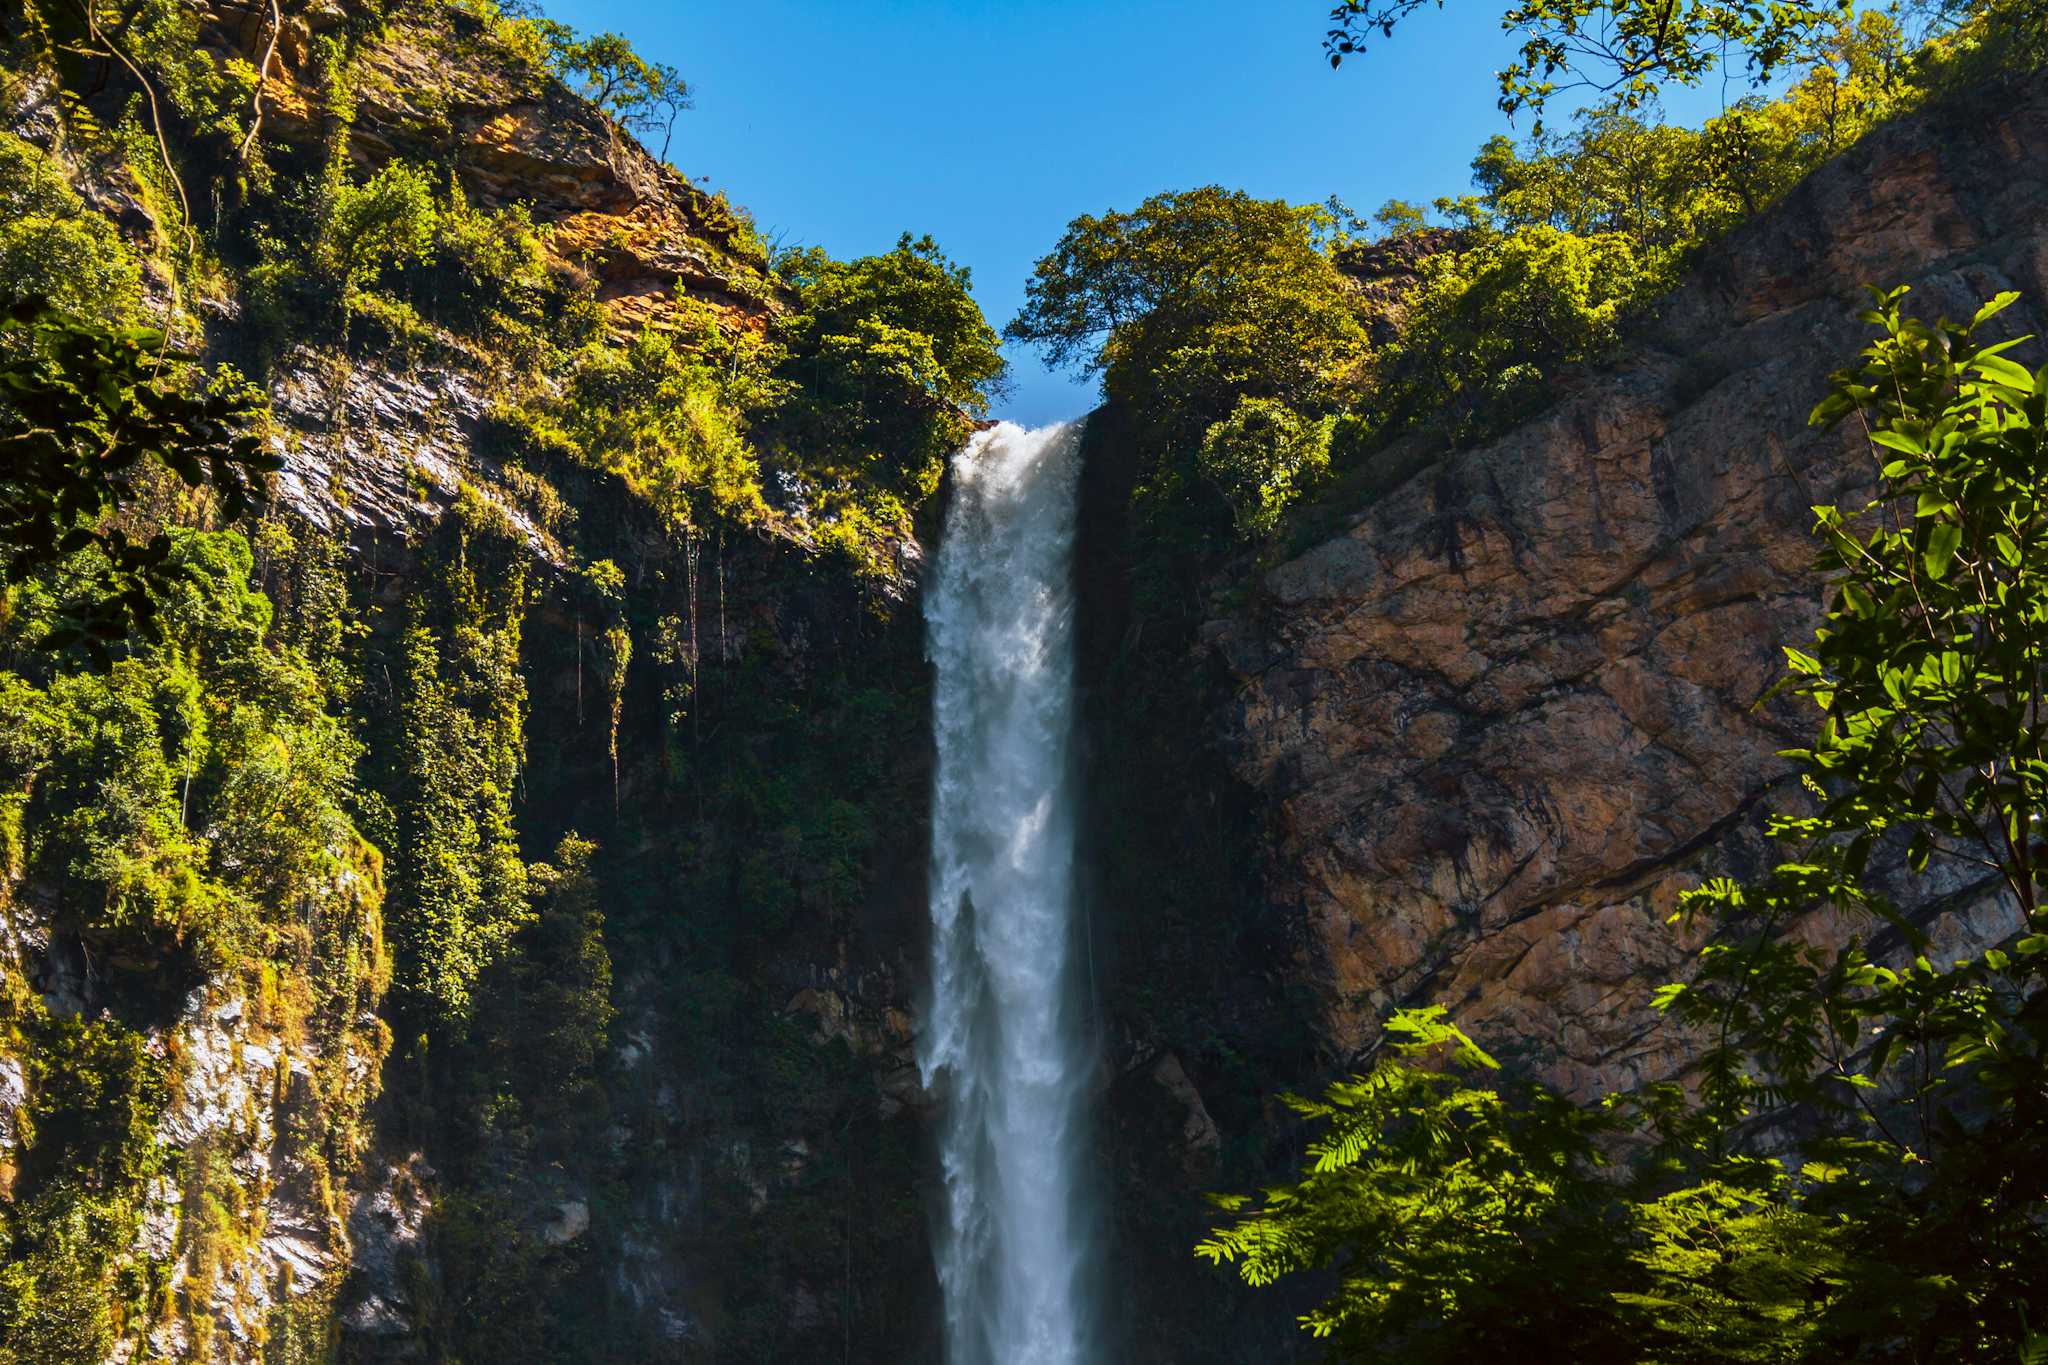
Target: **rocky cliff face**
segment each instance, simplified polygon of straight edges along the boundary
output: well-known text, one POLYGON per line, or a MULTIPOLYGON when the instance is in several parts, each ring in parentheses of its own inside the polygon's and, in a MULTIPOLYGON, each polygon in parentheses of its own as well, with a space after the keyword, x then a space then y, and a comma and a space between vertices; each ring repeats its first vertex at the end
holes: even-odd
MULTIPOLYGON (((1547 414, 1480 448, 1444 456, 1358 514, 1347 532, 1268 573, 1251 607, 1206 629, 1235 681, 1222 727, 1234 771, 1260 795, 1274 832, 1267 894, 1289 919, 1300 976, 1313 987, 1323 1046, 1338 1060, 1358 1053, 1393 1006, 1440 1001, 1476 1036, 1580 1097, 1681 1073, 1689 1048, 1656 1022, 1649 988, 1678 970, 1692 947, 1666 921, 1680 892, 1710 875, 1758 870, 1762 818, 1787 770, 1774 753, 1800 739, 1806 722, 1793 706, 1758 701, 1782 670, 1781 646, 1809 637, 1817 612, 1809 506, 1854 494, 1873 474, 1855 431, 1810 432, 1804 420, 1832 370, 1863 344, 1859 286, 1909 282, 1919 309, 1965 316, 1994 291, 2023 290, 2029 311, 2010 314, 2015 332, 2039 332, 2048 304, 2048 179, 2034 150, 2048 134, 2048 95, 2038 91, 2012 108, 1943 110, 1882 129, 1709 254, 1641 338, 1603 371, 1582 375, 1547 414)), ((1397 448, 1377 457, 1395 467, 1418 452, 1397 448)))
MULTIPOLYGON (((742 240, 740 219, 722 199, 706 194, 556 80, 537 78, 508 60, 480 58, 474 21, 455 11, 428 9, 383 29, 355 58, 350 79, 349 158, 366 173, 401 158, 449 166, 470 202, 491 210, 523 205, 543 230, 555 272, 588 284, 618 332, 669 319, 678 300, 717 308, 726 327, 761 328, 781 302, 781 289, 742 240)), ((346 528, 357 541, 397 537, 439 518, 465 480, 485 487, 541 552, 549 552, 547 520, 504 483, 500 453, 479 429, 499 392, 490 355, 473 351, 385 363, 298 351, 286 357, 270 385, 286 460, 280 490, 293 508, 327 530, 346 528)), ((317 43, 346 19, 338 6, 287 16, 262 92, 265 131, 280 158, 315 158, 334 132, 332 101, 321 89, 317 43)), ((260 62, 270 35, 268 6, 206 8, 205 40, 223 58, 260 62)))

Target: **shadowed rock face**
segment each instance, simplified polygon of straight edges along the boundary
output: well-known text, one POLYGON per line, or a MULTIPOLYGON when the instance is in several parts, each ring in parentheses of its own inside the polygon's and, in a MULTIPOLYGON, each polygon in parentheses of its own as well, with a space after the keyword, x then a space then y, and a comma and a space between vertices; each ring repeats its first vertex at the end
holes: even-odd
POLYGON ((1682 1073, 1690 1051, 1649 1009, 1650 988, 1682 967, 1692 945, 1665 923, 1681 891, 1713 873, 1750 874, 1768 853, 1758 831, 1788 768, 1775 752, 1804 737, 1809 721, 1793 703, 1756 704, 1782 667, 1781 645, 1809 637, 1818 615, 1809 506, 1866 488, 1875 474, 1854 430, 1809 431, 1804 417, 1868 330, 1853 318, 1862 283, 1912 282, 1920 310, 1965 316, 1996 290, 2021 289, 2030 304, 1999 319, 2012 332, 2037 332, 2048 290, 2048 90, 2001 109, 1951 109, 1881 130, 1711 253, 1642 339, 1607 370, 1578 377, 1553 411, 1494 442, 1440 461, 1360 513, 1349 531, 1271 572, 1256 604, 1208 629, 1240 686, 1223 724, 1236 771, 1269 801, 1277 834, 1268 892, 1296 921, 1299 963, 1319 991, 1326 1044, 1341 1055, 1367 1045, 1393 1005, 1441 1001, 1477 1036, 1580 1096, 1682 1073))

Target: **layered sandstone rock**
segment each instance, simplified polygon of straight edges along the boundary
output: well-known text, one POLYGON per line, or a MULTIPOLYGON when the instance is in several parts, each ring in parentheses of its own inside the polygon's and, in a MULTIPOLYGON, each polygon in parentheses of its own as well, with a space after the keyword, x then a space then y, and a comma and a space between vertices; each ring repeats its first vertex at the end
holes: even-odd
POLYGON ((2048 183, 2036 150, 2048 136, 2048 91, 2010 107, 1947 110, 1884 128, 1711 253, 1641 341, 1603 372, 1584 375, 1550 413, 1483 447, 1441 458, 1358 515, 1349 531, 1268 574, 1257 603, 1209 630, 1240 685, 1225 725, 1236 771, 1270 801, 1278 832, 1270 894, 1296 918, 1301 965, 1316 985, 1329 1049, 1355 1054, 1394 1005, 1443 1001, 1470 1031, 1581 1096, 1680 1073, 1690 1050, 1649 1008, 1650 988, 1682 968, 1691 945, 1666 923, 1681 892, 1709 874, 1753 872, 1767 852, 1758 831, 1788 768, 1775 752, 1802 737, 1809 722, 1790 702, 1757 703, 1782 668, 1781 645, 1808 638, 1818 613, 1809 507, 1866 487, 1874 472, 1854 430, 1809 431, 1805 416, 1867 331, 1852 315, 1863 283, 1913 282, 1919 308, 1965 316, 1990 293, 2018 288, 2032 307, 2007 314, 2012 330, 2036 331, 2048 293, 2048 183))
MULTIPOLYGON (((659 318, 668 302, 685 291, 758 325, 776 294, 733 209, 648 153, 637 141, 560 83, 489 41, 479 19, 451 10, 423 12, 391 25, 362 51, 351 75, 350 157, 368 169, 400 156, 452 166, 472 201, 493 208, 526 203, 539 223, 554 227, 553 252, 565 267, 594 273, 601 297, 623 323, 659 318)), ((284 16, 273 54, 270 5, 211 0, 203 6, 205 41, 219 53, 258 65, 271 53, 262 92, 263 137, 292 149, 315 153, 334 132, 320 68, 320 39, 348 19, 339 5, 319 5, 284 16)))

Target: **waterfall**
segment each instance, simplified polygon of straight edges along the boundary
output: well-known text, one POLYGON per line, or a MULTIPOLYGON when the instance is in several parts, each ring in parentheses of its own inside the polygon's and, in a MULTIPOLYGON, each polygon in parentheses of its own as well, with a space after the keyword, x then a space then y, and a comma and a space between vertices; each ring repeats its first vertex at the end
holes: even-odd
POLYGON ((1075 1015, 1074 816, 1069 756, 1074 673, 1072 564, 1080 427, 1072 423, 1032 432, 1005 423, 976 437, 953 462, 954 492, 926 606, 929 654, 935 665, 934 727, 937 751, 930 879, 932 997, 919 1041, 923 1078, 945 1098, 940 1147, 947 1207, 936 1241, 950 1365, 1082 1365, 1091 1355, 1081 1290, 1089 1239, 1077 1189, 1092 1052, 1075 1015))

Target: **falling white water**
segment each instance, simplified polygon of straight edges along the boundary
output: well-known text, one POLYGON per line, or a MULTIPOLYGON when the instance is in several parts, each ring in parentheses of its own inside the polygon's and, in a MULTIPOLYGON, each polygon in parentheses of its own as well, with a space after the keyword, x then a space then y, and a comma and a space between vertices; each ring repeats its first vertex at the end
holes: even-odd
POLYGON ((937 1247, 950 1365, 1079 1365, 1090 1357, 1080 1289, 1086 1240, 1077 1191, 1089 1051, 1070 1009, 1074 927, 1074 818, 1069 766, 1074 670, 1072 565, 1080 427, 1069 424, 1031 432, 1006 423, 980 435, 953 461, 954 492, 926 608, 929 653, 936 667, 934 707, 937 764, 931 829, 932 1001, 919 1046, 924 1078, 945 1096, 941 1154, 947 1204, 937 1247))

